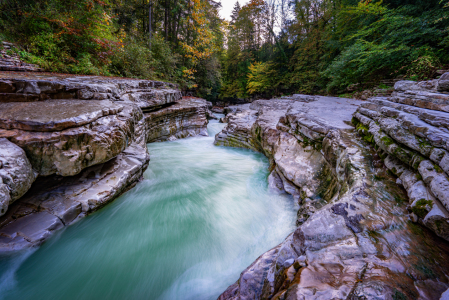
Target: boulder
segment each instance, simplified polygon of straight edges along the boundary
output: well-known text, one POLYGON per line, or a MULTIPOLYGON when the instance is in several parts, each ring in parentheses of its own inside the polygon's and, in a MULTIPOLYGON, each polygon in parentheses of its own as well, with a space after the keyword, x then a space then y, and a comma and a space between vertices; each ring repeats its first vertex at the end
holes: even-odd
POLYGON ((6 139, 0 137, 0 216, 5 214, 8 208, 8 206, 21 197, 27 192, 38 175, 33 169, 24 152, 21 148, 13 144, 6 139))
POLYGON ((0 127, 9 129, 0 129, 0 137, 6 138, 15 144, 24 149, 34 169, 42 176, 56 174, 64 176, 73 176, 90 166, 103 163, 119 155, 134 139, 134 128, 143 117, 141 111, 134 106, 123 104, 119 105, 109 101, 91 101, 91 103, 79 103, 83 101, 57 100, 48 100, 37 103, 7 103, 1 104, 0 127))

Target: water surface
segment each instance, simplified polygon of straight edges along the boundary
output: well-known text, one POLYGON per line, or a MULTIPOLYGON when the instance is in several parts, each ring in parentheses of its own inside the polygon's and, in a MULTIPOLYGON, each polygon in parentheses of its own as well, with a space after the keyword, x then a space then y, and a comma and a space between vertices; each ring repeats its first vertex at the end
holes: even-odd
POLYGON ((213 146, 213 136, 222 129, 223 125, 212 121, 209 125, 210 138, 201 137, 147 145, 151 155, 151 162, 142 182, 102 210, 61 231, 38 249, 8 257, 0 258, 0 299, 214 299, 239 277, 240 273, 260 255, 281 242, 294 230, 296 210, 292 200, 289 196, 270 194, 267 188, 268 160, 260 154, 245 150, 213 146))

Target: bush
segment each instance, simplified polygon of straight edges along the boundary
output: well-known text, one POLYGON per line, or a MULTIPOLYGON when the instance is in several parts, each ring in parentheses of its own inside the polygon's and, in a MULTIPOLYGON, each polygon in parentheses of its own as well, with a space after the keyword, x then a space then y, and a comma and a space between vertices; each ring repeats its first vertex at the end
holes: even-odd
POLYGON ((430 78, 438 68, 440 64, 439 59, 432 55, 425 55, 417 58, 416 60, 412 61, 410 65, 407 70, 406 75, 409 79, 417 81, 418 80, 426 80, 430 78))

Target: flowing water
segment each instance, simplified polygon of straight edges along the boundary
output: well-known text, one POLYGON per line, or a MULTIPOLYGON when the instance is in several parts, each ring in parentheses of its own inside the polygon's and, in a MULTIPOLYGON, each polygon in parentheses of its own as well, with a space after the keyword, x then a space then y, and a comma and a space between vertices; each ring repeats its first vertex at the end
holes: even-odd
POLYGON ((223 128, 223 124, 211 122, 208 127, 211 138, 200 137, 148 145, 152 160, 143 180, 134 188, 100 211, 61 231, 38 249, 8 257, 0 258, 0 299, 216 299, 227 287, 238 279, 240 273, 260 255, 281 242, 295 227, 296 209, 292 199, 285 195, 270 194, 267 187, 268 160, 260 154, 244 150, 213 146, 213 136, 223 128))

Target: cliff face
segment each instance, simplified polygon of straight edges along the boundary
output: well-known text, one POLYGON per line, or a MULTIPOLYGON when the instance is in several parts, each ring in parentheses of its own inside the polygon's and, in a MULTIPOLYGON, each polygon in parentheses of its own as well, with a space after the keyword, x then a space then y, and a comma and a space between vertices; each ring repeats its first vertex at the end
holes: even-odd
POLYGON ((208 112, 208 105, 206 101, 198 98, 186 98, 170 106, 156 111, 144 114, 148 131, 147 140, 148 143, 183 138, 200 135, 207 136, 207 126, 208 122, 207 118, 208 112))
POLYGON ((407 191, 410 201, 409 211, 411 219, 424 225, 444 239, 449 240, 449 104, 449 74, 445 74, 438 80, 418 83, 405 81, 398 82, 395 87, 395 93, 389 98, 373 98, 362 104, 355 114, 353 121, 360 135, 375 146, 388 169, 400 178, 399 182, 407 191))
POLYGON ((201 99, 182 99, 181 92, 172 84, 155 81, 39 73, 1 73, 0 81, 0 252, 16 250, 40 244, 56 230, 100 208, 137 183, 148 165, 149 155, 146 144, 150 142, 179 138, 201 134, 206 135, 208 103, 201 99))
POLYGON ((226 117, 227 127, 215 137, 217 145, 249 148, 263 153, 270 159, 272 172, 269 178, 270 187, 291 194, 300 205, 297 222, 298 227, 284 242, 259 257, 254 263, 241 273, 239 280, 222 294, 219 299, 436 299, 449 287, 448 277, 449 245, 430 232, 409 220, 406 193, 396 185, 396 178, 387 172, 382 162, 383 155, 373 152, 367 143, 359 137, 351 124, 352 114, 368 103, 348 99, 319 97, 310 102, 302 99, 259 101, 236 108, 226 117))

